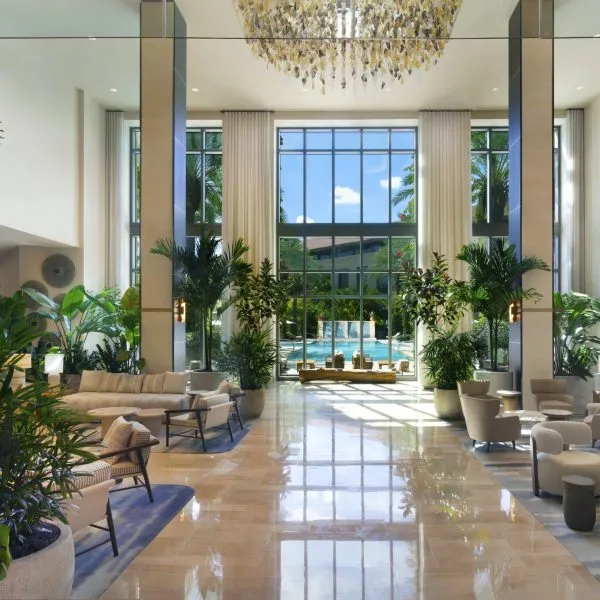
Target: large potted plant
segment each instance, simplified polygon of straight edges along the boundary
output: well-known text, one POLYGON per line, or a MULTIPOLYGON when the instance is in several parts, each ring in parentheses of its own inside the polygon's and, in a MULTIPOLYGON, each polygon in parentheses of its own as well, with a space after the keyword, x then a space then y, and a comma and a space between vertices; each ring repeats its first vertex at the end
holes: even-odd
POLYGON ((286 309, 288 298, 288 283, 280 280, 272 273, 273 267, 269 259, 264 259, 257 273, 250 273, 240 281, 233 303, 235 307, 239 331, 233 334, 228 342, 224 344, 220 361, 226 371, 237 381, 246 393, 240 402, 240 409, 244 418, 259 418, 264 408, 265 400, 264 388, 272 381, 277 354, 276 346, 273 340, 271 323, 274 318, 280 318, 286 309))
MULTIPOLYGON (((249 248, 241 238, 223 249, 221 241, 209 227, 201 226, 200 234, 190 246, 180 246, 171 240, 159 239, 151 253, 168 258, 177 272, 175 283, 175 295, 186 302, 186 320, 189 328, 195 328, 201 332, 204 352, 204 372, 213 373, 213 359, 215 340, 213 333, 216 317, 227 309, 233 301, 225 296, 236 282, 247 276, 252 268, 243 257, 249 248)), ((209 389, 215 389, 225 376, 222 372, 212 376, 202 376, 202 385, 209 389)))
POLYGON ((555 292, 553 298, 554 376, 568 380, 568 392, 575 398, 576 412, 585 413, 587 403, 592 402, 593 383, 589 381, 594 375, 600 355, 600 337, 592 333, 592 328, 600 322, 600 300, 584 294, 574 292, 562 294, 555 292))
POLYGON ((508 370, 508 366, 499 364, 500 337, 502 333, 502 324, 508 321, 509 311, 511 304, 529 300, 538 301, 542 296, 533 288, 523 288, 521 281, 525 274, 535 270, 549 270, 548 264, 536 257, 523 257, 519 259, 514 245, 508 245, 503 239, 494 239, 489 251, 484 245, 474 242, 464 246, 457 255, 457 259, 466 262, 469 268, 470 280, 461 288, 464 293, 464 298, 477 317, 483 316, 487 324, 489 345, 489 369, 478 369, 475 374, 476 379, 490 380, 490 393, 503 389, 513 389, 513 373, 508 370))
POLYGON ((82 425, 81 416, 67 409, 58 398, 58 391, 39 381, 13 390, 10 385, 21 351, 41 333, 26 320, 23 296, 16 295, 11 298, 0 298, 0 598, 25 600, 42 599, 61 600, 70 596, 74 569, 74 551, 71 531, 66 522, 63 502, 75 492, 72 467, 94 458, 84 450, 86 433, 82 425))

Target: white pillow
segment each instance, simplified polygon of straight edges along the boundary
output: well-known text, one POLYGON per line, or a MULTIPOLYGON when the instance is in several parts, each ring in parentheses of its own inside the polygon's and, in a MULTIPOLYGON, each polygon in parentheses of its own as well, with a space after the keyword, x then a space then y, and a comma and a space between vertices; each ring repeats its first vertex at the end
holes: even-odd
POLYGON ((187 383, 187 372, 166 372, 164 376, 164 380, 162 384, 162 393, 169 394, 185 394, 187 383))
POLYGON ((163 386, 163 382, 165 377, 165 373, 159 373, 161 374, 148 375, 144 375, 144 377, 141 392, 144 393, 162 393, 163 386))
POLYGON ((133 393, 135 394, 140 393, 144 377, 143 375, 122 374, 117 388, 117 393, 133 393))
POLYGON ((115 393, 119 385, 121 378, 121 373, 105 373, 98 388, 97 392, 115 393))
POLYGON ((231 393, 232 385, 230 381, 224 380, 219 385, 216 391, 220 394, 225 393, 231 393))
POLYGON ((81 392, 97 392, 100 385, 103 377, 107 373, 104 371, 98 371, 84 370, 82 373, 81 380, 78 391, 81 392))

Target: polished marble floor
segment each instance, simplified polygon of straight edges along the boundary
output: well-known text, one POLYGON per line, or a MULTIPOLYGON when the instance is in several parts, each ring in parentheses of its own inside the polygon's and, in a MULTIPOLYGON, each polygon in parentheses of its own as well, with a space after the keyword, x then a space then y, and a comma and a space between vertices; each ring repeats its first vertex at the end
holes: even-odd
POLYGON ((101 600, 235 600, 239 599, 282 600, 374 599, 381 600, 528 600, 587 600, 600 598, 600 584, 505 490, 500 488, 481 464, 471 456, 454 433, 435 418, 430 394, 417 392, 416 384, 392 385, 336 384, 306 385, 279 383, 271 390, 263 417, 232 453, 209 456, 193 454, 154 454, 150 462, 153 482, 184 483, 196 489, 195 497, 187 506, 135 560, 103 596, 101 600))

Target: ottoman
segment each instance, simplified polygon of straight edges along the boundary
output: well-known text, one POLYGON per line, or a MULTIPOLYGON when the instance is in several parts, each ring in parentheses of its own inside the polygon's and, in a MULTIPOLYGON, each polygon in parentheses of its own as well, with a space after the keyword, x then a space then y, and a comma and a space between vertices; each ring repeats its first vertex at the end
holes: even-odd
POLYGON ((596 482, 591 478, 574 475, 562 477, 563 487, 563 512, 566 525, 571 529, 578 531, 592 531, 596 521, 596 511, 595 488, 596 482))

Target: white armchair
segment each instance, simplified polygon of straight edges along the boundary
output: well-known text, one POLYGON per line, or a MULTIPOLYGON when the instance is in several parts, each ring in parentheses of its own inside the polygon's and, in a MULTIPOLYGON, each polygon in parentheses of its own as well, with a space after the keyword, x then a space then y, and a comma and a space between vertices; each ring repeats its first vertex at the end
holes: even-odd
POLYGON ((578 475, 592 478, 596 483, 595 495, 600 495, 600 455, 590 452, 574 451, 568 450, 570 445, 591 445, 592 435, 590 427, 586 423, 569 421, 553 421, 536 424, 531 431, 532 479, 534 495, 538 496, 541 490, 554 495, 562 496, 563 492, 562 477, 569 475, 578 475))
POLYGON ((559 379, 531 379, 531 391, 534 397, 537 411, 542 411, 546 409, 552 409, 573 410, 574 402, 574 397, 566 393, 567 391, 567 381, 559 379))

